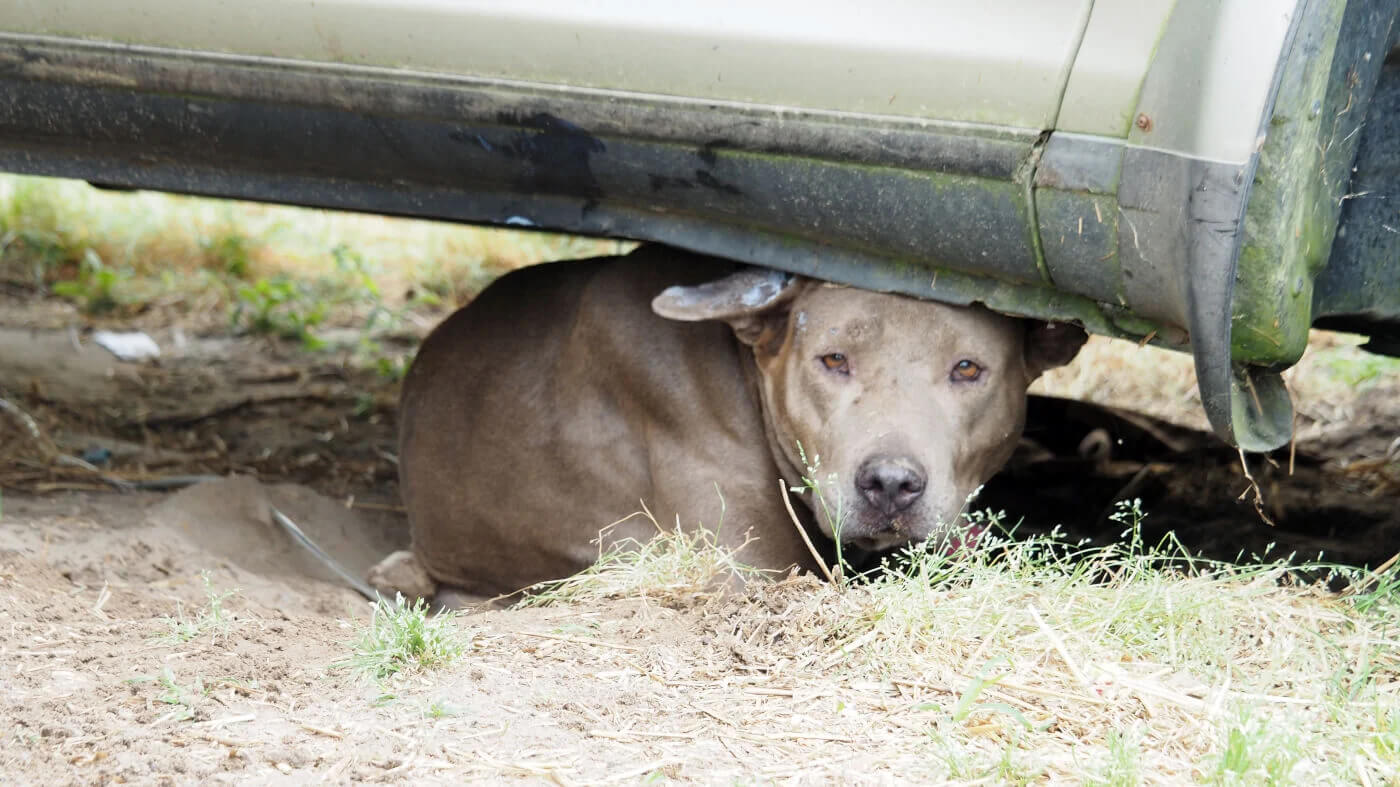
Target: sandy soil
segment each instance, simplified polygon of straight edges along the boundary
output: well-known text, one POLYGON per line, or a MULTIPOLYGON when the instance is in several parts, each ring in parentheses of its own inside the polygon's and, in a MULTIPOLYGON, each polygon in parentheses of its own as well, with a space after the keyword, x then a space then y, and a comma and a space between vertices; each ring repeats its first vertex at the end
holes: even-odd
MULTIPOLYGON (((121 363, 62 326, 72 317, 45 303, 0 304, 0 390, 36 421, 38 440, 14 418, 0 418, 0 711, 7 721, 0 744, 0 772, 17 782, 96 783, 446 782, 510 778, 559 783, 630 783, 660 776, 710 783, 755 780, 917 782, 937 759, 928 747, 928 702, 948 703, 950 688, 906 683, 794 682, 785 667, 803 655, 756 648, 782 627, 735 629, 732 605, 748 605, 745 620, 783 621, 788 594, 808 593, 804 579, 756 591, 749 598, 664 605, 639 599, 583 607, 485 611, 465 618, 468 656, 450 670, 376 683, 337 666, 370 608, 272 524, 269 506, 283 511, 354 572, 406 541, 393 478, 393 385, 369 372, 347 369, 338 359, 252 339, 181 337, 172 327, 151 329, 168 353, 159 363, 121 363), (113 491, 86 468, 52 464, 52 453, 104 457, 106 473, 138 481, 201 473, 232 477, 170 493, 113 491), (182 642, 169 639, 175 621, 209 611, 204 572, 228 616, 226 624, 182 642)), ((1400 389, 1381 385, 1350 404, 1356 417, 1298 447, 1291 476, 1288 453, 1255 467, 1275 529, 1259 520, 1237 458, 1197 432, 1051 406, 1028 432, 1034 442, 1004 479, 988 487, 986 504, 1059 518, 1093 538, 1115 537, 1105 515, 1116 496, 1142 496, 1157 528, 1175 527, 1190 546, 1223 556, 1262 551, 1267 543, 1373 565, 1400 550, 1399 480, 1384 454, 1400 431, 1400 389), (1093 431, 1102 429, 1112 448, 1107 454, 1080 450, 1093 431)))
MULTIPOLYGON (((771 658, 761 631, 734 631, 724 603, 713 601, 679 609, 641 600, 599 603, 585 608, 486 611, 466 618, 467 657, 450 669, 379 684, 337 666, 367 613, 365 602, 334 583, 308 578, 316 569, 258 510, 264 496, 299 522, 336 522, 318 532, 380 533, 379 524, 297 487, 263 487, 247 479, 212 483, 170 496, 70 493, 40 498, 8 498, 0 535, 1 710, 10 721, 0 748, 0 769, 25 781, 54 780, 64 783, 185 783, 197 781, 291 784, 324 781, 446 782, 521 777, 558 783, 635 783, 652 774, 703 782, 793 777, 824 781, 858 774, 861 782, 918 779, 929 765, 917 743, 929 712, 916 709, 929 693, 913 686, 796 683, 771 658), (231 618, 226 630, 205 632, 186 642, 169 642, 172 616, 192 616, 209 602, 200 575, 206 570, 216 591, 238 590, 223 603, 231 618)), ((782 622, 783 594, 810 592, 800 580, 762 593, 768 621, 782 622)), ((338 543, 340 557, 364 546, 370 539, 338 543)))

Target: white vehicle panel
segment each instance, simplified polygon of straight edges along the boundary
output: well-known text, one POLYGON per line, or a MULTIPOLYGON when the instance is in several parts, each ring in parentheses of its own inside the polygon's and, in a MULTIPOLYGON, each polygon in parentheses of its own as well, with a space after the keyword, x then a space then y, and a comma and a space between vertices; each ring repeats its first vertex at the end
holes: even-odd
POLYGON ((1157 50, 1157 45, 1177 0, 1120 0, 1107 2, 1100 0, 1095 6, 1076 57, 1056 124, 1056 130, 1121 138, 1126 136, 1136 113, 1136 107, 1144 76, 1157 50))
POLYGON ((658 3, 635 0, 518 0, 509 4, 482 0, 11 0, 0 5, 0 30, 185 49, 434 71, 463 75, 822 110, 974 122, 1037 129, 1050 128, 1091 6, 1090 0, 991 0, 984 2, 885 0, 863 4, 785 0, 714 0, 704 3, 658 3))
POLYGON ((1297 4, 1291 0, 1180 0, 1158 46, 1157 57, 1143 86, 1137 111, 1150 121, 1146 128, 1131 126, 1128 141, 1144 148, 1167 151, 1206 160, 1244 165, 1262 144, 1261 124, 1271 100, 1274 79, 1297 4))

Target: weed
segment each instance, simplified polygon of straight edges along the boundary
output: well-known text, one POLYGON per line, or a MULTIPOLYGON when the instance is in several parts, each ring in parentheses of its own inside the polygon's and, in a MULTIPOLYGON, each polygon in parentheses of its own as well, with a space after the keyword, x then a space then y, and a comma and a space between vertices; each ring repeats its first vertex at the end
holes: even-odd
POLYGON ((351 361, 392 381, 400 378, 406 365, 384 353, 374 337, 401 326, 406 310, 460 304, 506 271, 536 262, 625 252, 626 244, 565 236, 478 228, 450 224, 141 192, 117 193, 95 189, 81 182, 0 174, 0 279, 43 291, 51 288, 92 314, 133 307, 159 297, 163 314, 183 309, 218 315, 239 331, 292 339, 313 350, 324 349, 327 324, 356 325, 359 335, 351 361))
POLYGON ((348 244, 340 243, 332 249, 331 254, 336 269, 346 280, 345 286, 353 299, 377 302, 381 301, 381 292, 372 275, 372 267, 361 254, 353 250, 348 244))
POLYGON ((368 416, 374 412, 378 407, 378 403, 373 393, 366 391, 362 391, 355 394, 352 410, 352 415, 356 418, 363 418, 368 416))
POLYGON ((353 646, 354 654, 334 666, 349 668, 378 680, 384 680, 404 670, 437 668, 453 663, 464 651, 466 646, 463 635, 457 628, 458 614, 444 609, 434 616, 430 616, 427 602, 420 598, 409 605, 402 596, 397 594, 393 603, 381 598, 374 603, 370 622, 353 646))
POLYGON ((997 783, 1002 784, 1028 785, 1036 781, 1038 775, 1033 769, 1018 761, 1015 755, 1020 751, 1020 737, 1012 735, 1002 749, 994 767, 993 774, 997 783))
POLYGON ((47 182, 34 178, 8 178, 0 183, 0 260, 9 264, 27 265, 29 277, 35 286, 40 287, 53 280, 54 273, 64 266, 81 262, 86 246, 70 227, 74 226, 73 218, 61 194, 45 187, 47 182))
POLYGON ((446 718, 455 717, 461 715, 462 710, 439 698, 432 701, 425 710, 424 717, 435 720, 446 718))
POLYGON ((1085 784, 1094 787, 1133 787, 1142 783, 1140 741, 1134 733, 1114 729, 1109 731, 1105 742, 1107 753, 1106 760, 1098 773, 1086 780, 1085 784))
POLYGON ((142 676, 125 681, 132 686, 144 683, 158 683, 161 690, 154 700, 158 702, 176 707, 160 720, 172 719, 183 721, 193 717, 198 699, 209 693, 202 680, 196 678, 194 682, 188 686, 180 685, 171 667, 165 666, 158 676, 142 676))
POLYGON ((1033 725, 1020 711, 1005 703, 987 703, 978 701, 983 691, 1005 677, 1005 673, 989 677, 988 673, 998 666, 1004 663, 1009 665, 1009 660, 1004 657, 1000 657, 983 667, 977 676, 971 679, 970 683, 961 695, 949 714, 949 719, 955 723, 963 723, 975 714, 1001 713, 1010 717, 1027 730, 1033 729, 1033 725))
POLYGON ((231 226, 227 226, 212 236, 200 238, 199 245, 204 257, 203 261, 206 268, 210 267, 234 279, 247 279, 252 273, 252 256, 259 243, 231 226))
POLYGON ((809 492, 820 507, 823 516, 832 528, 837 570, 834 574, 840 584, 845 584, 851 567, 844 561, 842 535, 848 514, 845 495, 842 491, 837 473, 829 473, 824 480, 820 474, 820 454, 814 454, 810 462, 800 441, 796 445, 806 473, 801 479, 801 485, 791 487, 791 491, 800 495, 809 492))
POLYGON ((1017 761, 1016 754, 1022 751, 1020 736, 1008 736, 1002 746, 989 753, 969 751, 956 745, 949 738, 935 738, 935 749, 939 755, 946 772, 947 779, 955 783, 986 783, 1002 785, 1023 785, 1036 782, 1038 774, 1026 765, 1017 761))
POLYGON ((235 618, 223 607, 223 603, 240 591, 236 589, 219 592, 214 588, 210 572, 204 570, 201 574, 207 604, 192 616, 186 617, 182 604, 178 604, 175 617, 165 616, 162 620, 169 630, 165 633, 152 639, 156 642, 164 644, 178 644, 190 641, 205 633, 211 633, 216 640, 231 631, 235 618))
POLYGON ((236 286, 236 303, 230 319, 233 326, 254 333, 298 340, 308 349, 318 349, 325 344, 313 334, 313 329, 322 323, 327 313, 327 305, 315 298, 307 284, 280 276, 236 286))
POLYGON ((644 596, 651 597, 686 598, 709 593, 726 581, 745 583, 765 574, 739 561, 736 556, 750 540, 731 548, 719 542, 719 528, 713 531, 703 527, 683 531, 678 520, 674 529, 663 529, 646 508, 606 527, 598 534, 599 558, 593 565, 573 577, 536 584, 520 602, 521 606, 542 606, 591 599, 644 596), (646 518, 656 530, 656 535, 644 541, 624 537, 604 547, 611 530, 636 517, 646 518))
POLYGON ((1326 369, 1333 377, 1350 388, 1364 388, 1383 378, 1400 373, 1400 359, 1377 355, 1354 349, 1348 347, 1346 355, 1339 352, 1329 353, 1326 369))
POLYGON ((410 355, 396 355, 394 356, 381 356, 375 359, 375 370, 379 377, 390 382, 401 382, 404 378, 410 365, 410 355))
POLYGON ((1372 739, 1372 748, 1379 759, 1383 762, 1391 765, 1400 764, 1400 709, 1378 705, 1375 710, 1376 717, 1372 739))
POLYGON ((115 289, 130 276, 130 271, 118 271, 106 266, 96 252, 89 248, 84 251, 77 278, 72 280, 60 281, 53 284, 52 289, 55 294, 80 302, 84 310, 94 315, 111 311, 120 304, 115 289))
POLYGON ((1350 587, 1356 589, 1349 593, 1348 600, 1352 607, 1361 613, 1377 613, 1394 612, 1400 604, 1400 563, 1394 563, 1377 572, 1369 572, 1364 576, 1356 576, 1351 579, 1350 587))
POLYGON ((1291 772, 1303 757, 1296 732, 1290 730, 1288 725, 1271 722, 1255 716, 1246 708, 1240 713, 1238 720, 1225 728, 1224 737, 1211 777, 1212 783, 1225 785, 1266 783, 1271 784, 1292 783, 1291 772))

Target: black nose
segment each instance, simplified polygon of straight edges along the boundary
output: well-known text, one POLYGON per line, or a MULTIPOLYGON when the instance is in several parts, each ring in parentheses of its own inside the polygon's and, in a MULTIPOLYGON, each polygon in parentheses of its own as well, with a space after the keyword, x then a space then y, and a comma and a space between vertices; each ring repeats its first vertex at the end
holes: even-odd
POLYGON ((910 507, 923 493, 926 482, 926 475, 919 463, 909 458, 901 457, 875 456, 868 459, 863 463, 857 475, 856 482, 857 489, 871 505, 886 515, 893 515, 910 507))

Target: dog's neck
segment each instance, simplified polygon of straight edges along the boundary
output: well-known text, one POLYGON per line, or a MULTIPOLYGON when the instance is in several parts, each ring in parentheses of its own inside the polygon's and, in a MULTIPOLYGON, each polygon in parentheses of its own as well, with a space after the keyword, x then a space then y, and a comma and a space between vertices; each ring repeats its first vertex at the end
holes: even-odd
MULTIPOLYGON (((763 382, 752 347, 741 346, 741 365, 745 380, 759 405, 764 431, 764 438, 767 443, 770 455, 786 487, 801 486, 804 471, 793 461, 780 436, 772 417, 773 410, 767 388, 763 382)), ((805 525, 811 525, 810 509, 806 496, 798 496, 801 506, 805 525)))

